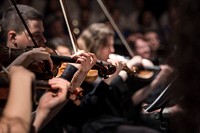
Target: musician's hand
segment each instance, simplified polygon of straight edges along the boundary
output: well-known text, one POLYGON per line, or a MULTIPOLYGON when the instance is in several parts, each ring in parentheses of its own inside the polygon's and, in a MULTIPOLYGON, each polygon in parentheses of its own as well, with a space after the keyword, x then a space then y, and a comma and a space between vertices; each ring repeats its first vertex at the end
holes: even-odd
POLYGON ((135 56, 132 58, 126 63, 127 65, 130 69, 135 65, 141 65, 142 63, 142 57, 140 56, 135 56))
POLYGON ((105 79, 104 80, 105 83, 109 84, 114 80, 112 79, 116 78, 119 73, 124 67, 125 64, 119 61, 115 60, 108 59, 107 61, 111 63, 112 65, 116 66, 116 70, 114 74, 110 75, 109 78, 105 79))
POLYGON ((120 74, 118 73, 123 69, 126 64, 120 61, 111 59, 108 59, 107 62, 108 62, 115 66, 116 68, 116 70, 114 74, 116 75, 120 74))
POLYGON ((41 61, 47 60, 49 63, 52 71, 53 67, 53 62, 50 57, 50 53, 46 51, 48 50, 47 49, 42 47, 38 47, 40 48, 35 48, 31 50, 24 53, 22 54, 26 56, 27 56, 29 60, 39 62, 43 62, 41 61))
POLYGON ((95 55, 95 54, 88 52, 80 51, 78 52, 71 57, 77 59, 77 63, 80 63, 79 69, 80 69, 85 72, 88 72, 95 64, 97 60, 96 56, 95 55))
POLYGON ((70 86, 70 84, 68 81, 61 78, 54 78, 49 80, 49 85, 51 86, 51 90, 48 91, 44 94, 42 96, 39 101, 38 107, 37 108, 35 112, 35 119, 33 123, 34 128, 35 126, 35 131, 37 132, 49 122, 56 114, 60 111, 67 101, 66 99, 67 97, 67 92, 70 86))
POLYGON ((47 113, 48 113, 55 107, 66 101, 67 92, 70 86, 70 84, 67 80, 60 78, 54 78, 49 80, 49 85, 51 86, 51 90, 54 90, 54 92, 52 91, 48 91, 40 98, 39 102, 38 109, 45 111, 47 113))

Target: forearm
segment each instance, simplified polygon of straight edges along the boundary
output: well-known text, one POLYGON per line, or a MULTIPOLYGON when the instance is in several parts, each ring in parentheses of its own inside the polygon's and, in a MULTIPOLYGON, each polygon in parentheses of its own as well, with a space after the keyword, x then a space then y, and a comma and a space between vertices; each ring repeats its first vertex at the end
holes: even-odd
POLYGON ((33 61, 27 53, 23 53, 15 59, 7 68, 9 69, 11 66, 18 65, 25 66, 23 67, 27 68, 29 64, 33 61))
POLYGON ((78 70, 74 75, 71 81, 71 87, 73 88, 80 87, 86 77, 87 73, 87 72, 80 70, 78 70))
POLYGON ((31 93, 32 79, 29 77, 23 76, 25 77, 18 77, 22 75, 15 75, 11 77, 10 82, 11 80, 10 86, 10 90, 8 100, 6 106, 4 110, 4 114, 7 116, 14 117, 22 118, 25 121, 29 122, 31 118, 30 119, 31 109, 31 93), (23 104, 23 108, 21 107, 23 104))
POLYGON ((74 65, 70 64, 68 64, 63 73, 60 77, 61 78, 63 78, 69 81, 71 81, 71 88, 75 88, 80 86, 84 80, 86 76, 87 73, 81 70, 77 69, 77 65, 76 68, 74 65))
POLYGON ((7 103, 3 112, 3 117, 6 125, 8 125, 11 127, 10 131, 14 133, 16 132, 25 133, 29 131, 31 120, 31 116, 30 116, 32 108, 31 107, 31 82, 31 78, 25 77, 23 77, 19 79, 18 75, 14 76, 12 76, 10 86, 10 90, 8 99, 7 103), (23 85, 22 83, 23 80, 23 85), (23 104, 23 108, 22 106, 23 104))
POLYGON ((61 104, 57 106, 50 110, 45 109, 47 110, 42 109, 44 110, 42 110, 38 108, 37 109, 35 112, 35 117, 33 121, 33 125, 35 129, 35 133, 39 132, 40 130, 41 129, 51 121, 62 108, 63 108, 67 101, 66 101, 61 104))
POLYGON ((33 115, 36 115, 34 117, 33 124, 32 124, 34 128, 34 132, 37 133, 42 127, 42 126, 46 119, 49 113, 50 112, 40 111, 38 108, 34 113, 33 115))
POLYGON ((142 102, 149 96, 152 91, 158 88, 158 86, 163 82, 160 82, 159 78, 157 78, 153 80, 149 85, 145 86, 137 91, 136 92, 132 97, 133 103, 136 105, 142 102))
POLYGON ((127 72, 123 70, 121 71, 120 71, 119 75, 125 83, 126 79, 127 81, 128 76, 127 72))

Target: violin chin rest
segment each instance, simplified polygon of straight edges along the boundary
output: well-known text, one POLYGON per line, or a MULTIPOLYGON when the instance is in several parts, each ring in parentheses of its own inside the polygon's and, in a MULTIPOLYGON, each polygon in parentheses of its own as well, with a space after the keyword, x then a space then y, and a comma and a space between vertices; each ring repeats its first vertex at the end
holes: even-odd
POLYGON ((152 76, 153 78, 154 72, 145 70, 142 70, 142 72, 141 70, 137 76, 138 78, 145 79, 150 79, 152 76))
POLYGON ((90 70, 87 74, 87 75, 85 79, 86 82, 92 82, 96 80, 98 76, 98 70, 90 70))

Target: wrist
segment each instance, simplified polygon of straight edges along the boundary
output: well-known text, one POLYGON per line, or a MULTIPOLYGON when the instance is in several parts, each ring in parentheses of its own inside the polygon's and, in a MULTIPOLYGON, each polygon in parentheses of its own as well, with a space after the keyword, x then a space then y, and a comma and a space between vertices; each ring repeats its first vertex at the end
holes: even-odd
POLYGON ((50 112, 50 110, 45 108, 40 108, 39 106, 36 110, 36 114, 35 119, 40 118, 41 119, 45 119, 48 115, 50 112))
POLYGON ((128 75, 126 71, 122 70, 119 72, 119 76, 123 79, 121 80, 126 81, 128 77, 128 75))
POLYGON ((79 74, 88 75, 86 74, 90 71, 89 70, 79 69, 78 72, 79 70, 79 74))

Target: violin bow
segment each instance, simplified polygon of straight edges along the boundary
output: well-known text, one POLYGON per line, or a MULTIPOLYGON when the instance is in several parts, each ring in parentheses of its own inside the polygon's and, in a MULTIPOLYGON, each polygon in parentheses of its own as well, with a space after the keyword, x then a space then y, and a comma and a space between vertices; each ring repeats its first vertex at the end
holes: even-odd
POLYGON ((73 48, 73 49, 75 53, 78 52, 78 47, 76 39, 73 33, 72 32, 72 26, 71 21, 68 20, 71 20, 68 9, 67 10, 67 6, 65 0, 59 0, 60 2, 60 3, 64 17, 66 23, 70 38, 73 48))
POLYGON ((9 74, 9 72, 1 63, 0 61, 0 68, 7 74, 9 74))
POLYGON ((113 27, 114 29, 117 33, 122 42, 130 55, 132 58, 134 55, 134 54, 130 47, 128 43, 122 34, 119 28, 115 22, 112 17, 109 13, 107 9, 102 1, 103 0, 97 0, 98 3, 105 15, 113 27))

